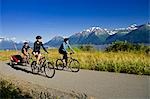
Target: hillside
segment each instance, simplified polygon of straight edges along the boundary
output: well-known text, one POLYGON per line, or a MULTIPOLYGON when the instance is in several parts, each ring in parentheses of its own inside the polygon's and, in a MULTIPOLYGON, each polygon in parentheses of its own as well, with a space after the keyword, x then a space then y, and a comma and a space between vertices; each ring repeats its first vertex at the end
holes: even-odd
POLYGON ((51 39, 51 40, 44 44, 45 45, 53 47, 57 47, 60 46, 63 41, 63 37, 59 36, 57 36, 51 39))
POLYGON ((148 24, 144 24, 146 25, 142 25, 137 28, 139 29, 134 30, 127 34, 121 37, 119 40, 123 41, 127 40, 126 41, 134 43, 150 43, 150 25, 148 24))
POLYGON ((106 40, 105 43, 109 44, 118 40, 123 36, 129 33, 129 30, 120 30, 118 31, 114 34, 110 35, 106 40))

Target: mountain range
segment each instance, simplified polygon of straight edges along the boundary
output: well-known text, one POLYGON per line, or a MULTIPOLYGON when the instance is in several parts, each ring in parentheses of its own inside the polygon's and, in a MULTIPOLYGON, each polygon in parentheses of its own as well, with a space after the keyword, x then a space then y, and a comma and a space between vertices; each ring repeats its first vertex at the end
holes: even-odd
MULTIPOLYGON (((148 24, 145 24, 138 26, 135 24, 132 25, 126 28, 119 28, 111 30, 105 29, 98 27, 92 27, 88 29, 86 29, 80 32, 74 34, 69 37, 70 41, 71 44, 73 45, 86 44, 101 45, 105 44, 109 44, 116 41, 126 41, 134 43, 139 43, 150 44, 150 23, 146 23, 148 24)), ((16 43, 14 40, 6 38, 1 38, 0 36, 0 49, 14 49, 15 47, 16 46, 19 50, 22 47, 23 43, 23 42, 16 43)), ((59 47, 63 41, 64 38, 60 36, 56 36, 49 41, 44 44, 45 45, 51 47, 59 47)), ((30 45, 32 45, 34 44, 30 42, 30 45)))
MULTIPOLYGON (((22 48, 24 42, 15 42, 12 38, 8 38, 0 37, 0 50, 5 50, 9 49, 10 50, 17 50, 22 48)), ((33 45, 32 41, 31 43, 30 41, 29 44, 32 48, 33 45)))
MULTIPOLYGON (((98 27, 92 27, 88 29, 81 31, 83 32, 76 33, 70 36, 69 38, 72 45, 85 44, 89 44, 98 45, 109 44, 116 41, 127 41, 133 43, 140 43, 149 44, 150 42, 150 24, 148 23, 146 24, 145 24, 138 26, 135 24, 132 25, 126 28, 120 28, 111 30, 105 29, 98 27)), ((63 41, 63 37, 58 36, 56 37, 55 37, 45 44, 48 46, 55 47, 61 46, 60 45, 63 41)))

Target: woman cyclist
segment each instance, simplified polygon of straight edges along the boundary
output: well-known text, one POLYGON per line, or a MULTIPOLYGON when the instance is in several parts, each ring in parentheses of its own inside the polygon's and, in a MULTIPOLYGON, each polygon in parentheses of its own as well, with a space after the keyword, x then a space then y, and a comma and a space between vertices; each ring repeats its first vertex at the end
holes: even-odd
POLYGON ((34 56, 38 57, 36 59, 37 64, 39 64, 39 61, 42 55, 41 54, 41 50, 40 52, 41 48, 41 46, 44 50, 44 51, 48 53, 48 52, 44 46, 43 47, 42 38, 41 36, 37 36, 36 39, 36 41, 34 43, 33 52, 32 52, 34 56))

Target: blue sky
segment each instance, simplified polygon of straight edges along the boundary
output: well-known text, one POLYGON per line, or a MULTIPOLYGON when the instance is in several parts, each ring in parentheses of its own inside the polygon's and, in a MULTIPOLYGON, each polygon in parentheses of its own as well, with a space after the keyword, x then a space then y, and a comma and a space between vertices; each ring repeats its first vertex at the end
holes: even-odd
POLYGON ((27 40, 34 41, 35 36, 38 35, 42 35, 45 42, 51 39, 52 37, 60 35, 61 36, 69 36, 74 33, 82 31, 84 29, 94 26, 99 26, 103 28, 107 28, 109 29, 121 27, 126 27, 129 25, 134 23, 139 24, 147 23, 149 19, 148 15, 149 5, 149 0, 0 0, 0 13, 1 11, 0 18, 0 36, 11 37, 16 37, 16 40, 19 41, 27 40))

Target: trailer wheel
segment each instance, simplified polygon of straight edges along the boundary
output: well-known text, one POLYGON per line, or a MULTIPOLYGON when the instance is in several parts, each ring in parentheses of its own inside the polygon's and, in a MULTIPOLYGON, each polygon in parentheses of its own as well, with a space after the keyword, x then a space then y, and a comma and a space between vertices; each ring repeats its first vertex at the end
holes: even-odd
POLYGON ((10 60, 9 65, 12 67, 14 67, 14 63, 11 61, 10 60))

